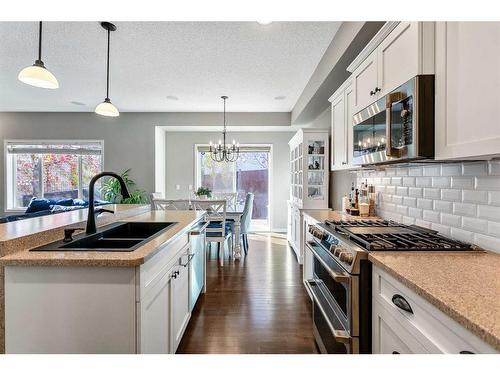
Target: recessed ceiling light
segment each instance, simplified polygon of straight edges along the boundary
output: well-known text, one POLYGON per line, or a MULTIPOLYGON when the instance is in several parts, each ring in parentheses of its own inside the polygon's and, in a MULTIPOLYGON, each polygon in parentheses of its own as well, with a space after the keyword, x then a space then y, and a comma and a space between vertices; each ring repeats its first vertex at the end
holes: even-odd
POLYGON ((272 21, 257 21, 259 24, 264 25, 268 25, 272 23, 272 21))
POLYGON ((177 101, 180 99, 176 96, 172 95, 170 95, 166 96, 167 101, 168 100, 177 101))
POLYGON ((287 97, 283 95, 278 96, 274 97, 275 100, 283 100, 287 97))
POLYGON ((77 101, 72 101, 69 103, 79 106, 84 106, 87 104, 77 101))

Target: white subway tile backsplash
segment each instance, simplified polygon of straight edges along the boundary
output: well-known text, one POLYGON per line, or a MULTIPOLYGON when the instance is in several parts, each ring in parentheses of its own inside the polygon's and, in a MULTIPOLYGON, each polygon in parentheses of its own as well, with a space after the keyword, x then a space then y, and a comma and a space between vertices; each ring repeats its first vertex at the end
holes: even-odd
POLYGON ((498 237, 500 237, 500 223, 498 222, 489 222, 488 225, 488 234, 498 237))
POLYGON ((408 175, 411 176, 422 176, 423 174, 423 168, 421 167, 412 167, 408 169, 408 175))
POLYGON ((408 215, 413 218, 417 219, 421 219, 422 217, 422 209, 410 207, 408 209, 408 215))
POLYGON ((472 217, 476 217, 477 206, 473 204, 465 203, 453 203, 453 213, 455 214, 472 217))
POLYGON ((487 175, 488 171, 487 167, 487 163, 481 162, 476 162, 472 163, 464 163, 463 165, 463 169, 462 174, 465 176, 483 176, 487 175))
POLYGON ((462 172, 462 165, 460 164, 443 164, 441 168, 441 175, 444 176, 460 176, 462 172))
POLYGON ((441 189, 441 198, 442 200, 451 201, 461 201, 461 190, 451 189, 441 189))
POLYGON ((476 244, 490 250, 500 251, 500 160, 485 162, 448 163, 405 167, 391 167, 382 171, 370 171, 365 174, 358 172, 359 184, 367 177, 370 183, 375 184, 378 195, 377 213, 380 217, 409 224, 413 224, 436 230, 443 234, 462 241, 476 244))
POLYGON ((423 196, 423 192, 422 188, 418 188, 410 187, 408 193, 408 195, 412 197, 416 197, 418 198, 423 196))
POLYGON ((392 177, 391 180, 391 184, 394 185, 398 186, 402 184, 402 177, 392 177))
POLYGON ((500 191, 500 177, 496 177, 494 176, 492 177, 476 177, 476 181, 475 188, 478 190, 489 190, 500 191))
POLYGON ((463 202, 474 203, 482 203, 486 204, 488 201, 488 192, 486 191, 466 190, 463 190, 462 195, 462 200, 463 202))
POLYGON ((474 178, 470 177, 452 177, 451 180, 451 186, 452 188, 463 189, 469 189, 473 188, 474 184, 474 178))
POLYGON ((442 213, 441 216, 441 224, 446 225, 452 227, 461 227, 461 221, 462 217, 461 216, 444 213, 442 213))
POLYGON ((487 164, 489 164, 489 174, 492 175, 496 176, 500 176, 500 160, 494 160, 496 161, 491 161, 487 164))
POLYGON ((419 187, 431 187, 432 185, 432 178, 430 177, 418 177, 420 178, 416 178, 416 186, 419 187))
POLYGON ((492 250, 498 253, 500 253, 500 238, 491 236, 478 234, 474 234, 474 240, 473 242, 484 249, 488 250, 492 250))
POLYGON ((415 177, 403 177, 402 184, 404 186, 411 187, 415 186, 415 177))
POLYGON ((392 202, 396 204, 402 204, 403 202, 403 197, 401 196, 392 196, 392 202))
POLYGON ((474 233, 465 230, 452 227, 451 228, 450 233, 451 237, 457 240, 462 241, 468 243, 473 243, 474 241, 474 233))
POLYGON ((433 165, 431 166, 427 166, 423 168, 423 175, 426 176, 440 176, 441 174, 441 166, 439 165, 433 165))
POLYGON ((424 188, 423 193, 424 198, 435 199, 440 199, 441 193, 440 194, 440 189, 436 188, 424 188))
POLYGON ((500 207, 500 192, 493 191, 488 193, 488 203, 494 205, 499 205, 500 207))
POLYGON ((424 210, 423 213, 423 219, 430 222, 436 223, 440 223, 440 213, 435 211, 428 210, 424 210))
POLYGON ((450 186, 450 177, 433 177, 432 181, 432 185, 433 187, 444 188, 449 188, 450 186))
POLYGON ((487 233, 488 223, 486 220, 483 220, 464 216, 462 219, 462 228, 476 233, 478 232, 481 233, 487 233))
POLYGON ((416 207, 416 198, 412 197, 403 197, 403 204, 409 207, 416 207))
POLYGON ((453 206, 452 202, 442 201, 438 200, 434 200, 434 210, 441 212, 444 212, 449 213, 453 212, 453 206))
POLYGON ((400 195, 401 196, 407 196, 408 194, 408 187, 404 187, 398 186, 396 189, 396 194, 400 195))
POLYGON ((483 205, 478 205, 478 217, 492 220, 496 221, 500 221, 500 208, 495 206, 483 205))
POLYGON ((418 198, 420 199, 417 199, 417 207, 423 209, 432 210, 433 206, 432 201, 431 199, 418 198))

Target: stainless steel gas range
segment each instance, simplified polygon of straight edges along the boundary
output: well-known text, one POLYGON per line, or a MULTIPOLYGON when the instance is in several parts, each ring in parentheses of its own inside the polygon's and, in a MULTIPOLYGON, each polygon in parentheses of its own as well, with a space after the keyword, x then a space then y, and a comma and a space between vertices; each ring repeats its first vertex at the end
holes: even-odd
MULTIPOLYGON (((473 246, 441 236, 434 231, 416 226, 409 226, 386 220, 358 220, 354 221, 329 221, 309 226, 308 230, 311 235, 306 243, 306 250, 312 254, 312 277, 304 282, 313 300, 314 335, 321 353, 371 353, 371 277, 371 264, 368 260, 368 252, 373 251, 469 251, 474 250, 473 246)), ((404 309, 404 298, 393 301, 398 307, 404 309)))

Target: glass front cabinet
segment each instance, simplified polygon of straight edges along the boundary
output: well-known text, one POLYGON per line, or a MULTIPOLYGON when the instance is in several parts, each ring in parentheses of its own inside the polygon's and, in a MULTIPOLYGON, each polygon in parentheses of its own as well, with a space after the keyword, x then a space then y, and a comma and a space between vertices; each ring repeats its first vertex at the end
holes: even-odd
POLYGON ((329 163, 328 154, 329 150, 328 143, 328 131, 321 129, 300 129, 289 142, 290 148, 290 180, 291 184, 290 193, 290 201, 300 209, 317 209, 328 208, 328 175, 329 163))

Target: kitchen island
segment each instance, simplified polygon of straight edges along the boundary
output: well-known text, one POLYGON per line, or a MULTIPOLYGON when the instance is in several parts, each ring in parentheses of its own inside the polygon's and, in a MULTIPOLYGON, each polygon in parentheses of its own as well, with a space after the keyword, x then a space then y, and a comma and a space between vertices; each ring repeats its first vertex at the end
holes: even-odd
MULTIPOLYGON (((5 270, 5 353, 174 353, 187 325, 194 302, 190 295, 189 288, 193 283, 190 264, 195 255, 192 251, 190 231, 199 225, 204 214, 194 211, 151 211, 147 208, 138 214, 107 220, 106 224, 118 220, 130 222, 171 222, 176 223, 131 252, 61 251, 28 251, 33 248, 62 238, 60 228, 59 235, 48 236, 45 230, 37 233, 46 241, 28 241, 24 237, 24 245, 0 258, 0 264, 5 270)), ((204 254, 198 254, 199 258, 204 259, 204 254)))

